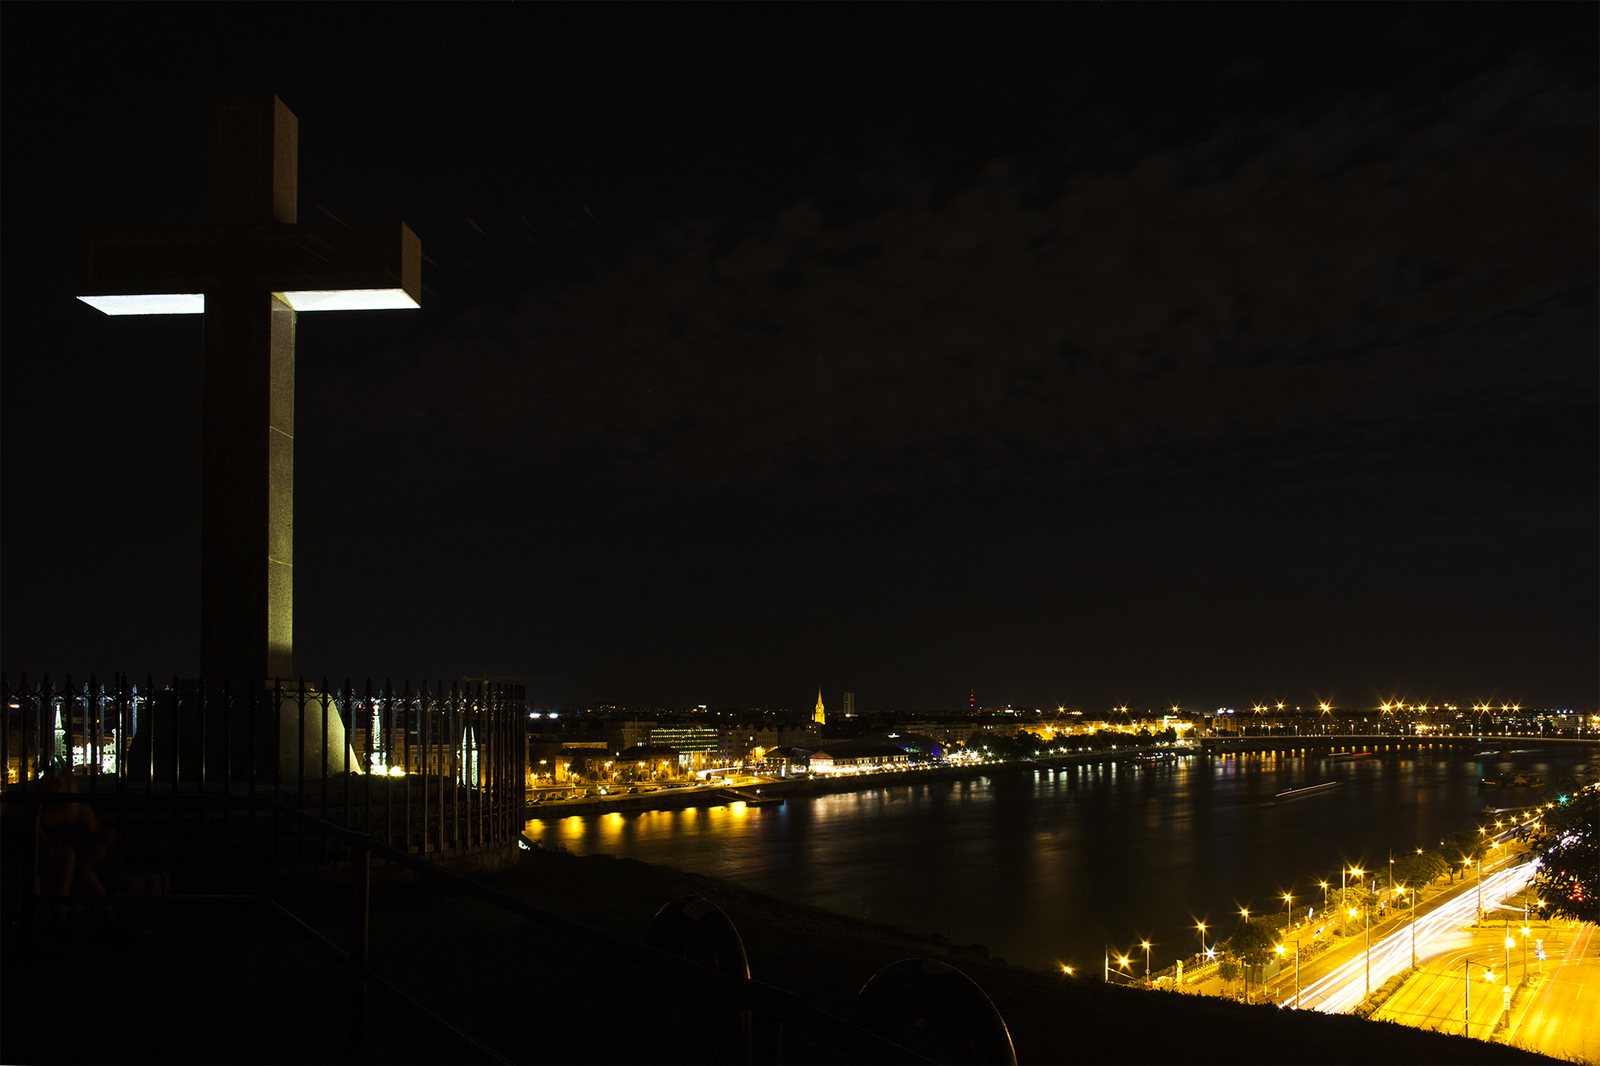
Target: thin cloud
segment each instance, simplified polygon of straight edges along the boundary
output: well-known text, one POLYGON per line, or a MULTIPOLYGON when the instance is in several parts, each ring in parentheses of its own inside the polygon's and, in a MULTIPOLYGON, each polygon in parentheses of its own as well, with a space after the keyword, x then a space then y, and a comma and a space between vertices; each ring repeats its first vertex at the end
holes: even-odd
POLYGON ((1439 417, 1556 410, 1593 402, 1595 310, 1595 106, 1593 92, 1521 62, 1409 110, 1383 97, 1349 98, 1308 124, 1281 120, 1226 127, 1198 145, 1148 153, 1124 169, 1053 177, 998 159, 954 195, 937 194, 937 176, 894 152, 856 176, 858 199, 874 207, 845 213, 809 196, 749 226, 688 214, 590 270, 582 282, 530 291, 514 306, 482 307, 464 316, 451 340, 417 352, 347 427, 382 445, 395 412, 420 414, 430 427, 428 452, 468 450, 493 469, 614 485, 632 492, 709 493, 770 488, 855 493, 918 484, 1024 477, 1073 478, 1159 465, 1194 465, 1271 440, 1283 459, 1358 450, 1392 429, 1439 417))

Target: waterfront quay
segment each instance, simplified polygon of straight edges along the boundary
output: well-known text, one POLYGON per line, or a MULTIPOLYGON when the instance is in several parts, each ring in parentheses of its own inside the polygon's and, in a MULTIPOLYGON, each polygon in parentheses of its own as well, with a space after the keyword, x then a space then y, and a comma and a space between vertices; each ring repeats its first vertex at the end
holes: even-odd
POLYGON ((1000 773, 1062 768, 1075 765, 1130 763, 1156 758, 1194 757, 1195 749, 1170 746, 1144 746, 1043 756, 1028 760, 927 764, 873 772, 780 778, 737 772, 718 782, 701 785, 543 800, 526 805, 526 819, 545 819, 597 814, 674 810, 742 803, 759 805, 789 796, 820 795, 940 781, 968 780, 1000 773))
MULTIPOLYGON (((1512 745, 1531 745, 1551 749, 1596 748, 1600 742, 1592 738, 1478 735, 1325 734, 1227 737, 1221 736, 1199 737, 1185 743, 1116 748, 1038 756, 1028 759, 919 764, 865 773, 777 777, 732 768, 719 780, 703 784, 619 790, 596 796, 593 789, 576 788, 543 790, 543 798, 527 804, 527 818, 705 807, 794 795, 820 795, 931 781, 966 780, 997 773, 1092 764, 1116 764, 1153 758, 1223 757, 1250 754, 1274 754, 1312 758, 1379 756, 1409 752, 1484 753, 1487 747, 1513 751, 1512 745)), ((529 789, 530 800, 541 792, 529 789)))

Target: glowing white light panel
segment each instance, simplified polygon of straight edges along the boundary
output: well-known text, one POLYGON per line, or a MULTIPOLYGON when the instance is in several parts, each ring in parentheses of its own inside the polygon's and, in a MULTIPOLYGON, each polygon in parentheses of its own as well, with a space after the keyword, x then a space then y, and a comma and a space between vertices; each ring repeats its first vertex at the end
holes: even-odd
POLYGON ((392 309, 416 309, 420 306, 401 288, 384 289, 332 290, 295 291, 280 293, 282 297, 296 312, 341 310, 392 309))
POLYGON ((108 315, 203 314, 205 307, 204 294, 148 294, 135 295, 78 296, 80 300, 108 315))
MULTIPOLYGON (((420 305, 401 288, 383 289, 329 290, 294 291, 277 294, 297 312, 383 309, 418 309, 420 305)), ((80 300, 108 315, 203 314, 205 309, 204 294, 146 294, 129 295, 79 296, 80 300)))

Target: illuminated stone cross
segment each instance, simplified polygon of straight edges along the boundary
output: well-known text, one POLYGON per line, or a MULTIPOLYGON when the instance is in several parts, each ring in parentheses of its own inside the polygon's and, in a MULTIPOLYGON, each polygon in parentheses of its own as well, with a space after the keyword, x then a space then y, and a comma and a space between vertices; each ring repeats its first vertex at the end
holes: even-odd
POLYGON ((294 339, 299 311, 419 308, 421 243, 403 222, 301 224, 297 222, 297 118, 274 96, 215 97, 208 102, 204 225, 200 228, 96 231, 81 236, 79 299, 107 314, 204 314, 201 576, 201 667, 204 677, 292 678, 294 339))

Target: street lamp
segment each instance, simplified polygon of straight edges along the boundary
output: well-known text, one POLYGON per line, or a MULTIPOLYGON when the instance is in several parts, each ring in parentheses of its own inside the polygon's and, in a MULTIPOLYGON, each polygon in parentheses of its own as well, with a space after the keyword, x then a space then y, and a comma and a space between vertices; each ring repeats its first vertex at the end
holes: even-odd
POLYGON ((1293 897, 1291 893, 1284 893, 1283 896, 1286 906, 1286 930, 1293 919, 1291 911, 1293 897))
POLYGON ((1151 967, 1150 958, 1151 944, 1147 941, 1140 941, 1146 955, 1145 983, 1147 988, 1152 986, 1150 969, 1151 967))
MULTIPOLYGON (((1295 945, 1295 986, 1294 1009, 1299 1010, 1299 968, 1300 940, 1297 935, 1295 945)), ((1275 949, 1281 960, 1287 953, 1286 944, 1275 945, 1275 949)))
MULTIPOLYGON (((1348 910, 1348 901, 1346 895, 1346 870, 1342 865, 1341 870, 1341 908, 1348 910)), ((1348 871, 1353 877, 1360 877, 1364 871, 1351 866, 1348 871)), ((1347 922, 1342 922, 1341 936, 1348 936, 1347 922)))
POLYGON ((1416 968, 1418 962, 1416 948, 1416 923, 1418 918, 1417 911, 1417 890, 1414 885, 1411 890, 1412 897, 1411 912, 1411 944, 1412 968, 1416 968))
POLYGON ((1371 945, 1370 938, 1371 916, 1370 908, 1365 908, 1366 926, 1366 939, 1364 957, 1366 995, 1370 997, 1371 992, 1370 985, 1370 951, 1371 945))
MULTIPOLYGON (((1110 956, 1108 947, 1105 952, 1105 964, 1104 979, 1106 983, 1109 983, 1110 969, 1110 956)), ((1119 969, 1126 970, 1130 961, 1129 957, 1125 955, 1119 955, 1118 960, 1119 969)))
MULTIPOLYGON (((1245 981, 1245 1002, 1249 1003, 1249 989, 1250 963, 1244 961, 1245 981)), ((1240 912, 1243 917, 1245 925, 1248 925, 1249 919, 1249 913, 1248 908, 1241 908, 1240 912)))

